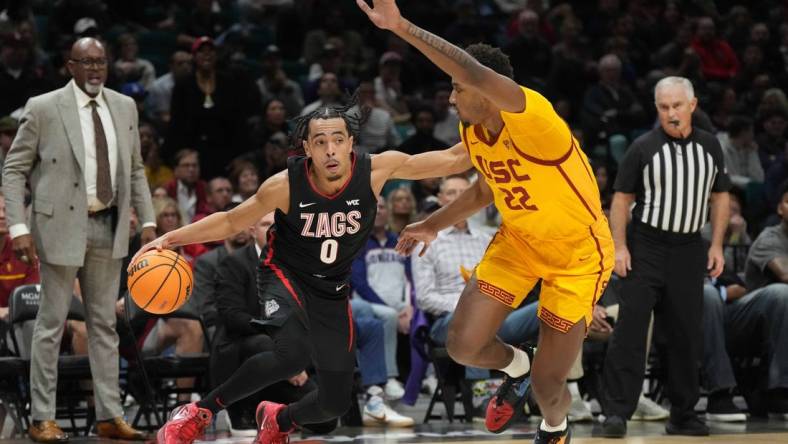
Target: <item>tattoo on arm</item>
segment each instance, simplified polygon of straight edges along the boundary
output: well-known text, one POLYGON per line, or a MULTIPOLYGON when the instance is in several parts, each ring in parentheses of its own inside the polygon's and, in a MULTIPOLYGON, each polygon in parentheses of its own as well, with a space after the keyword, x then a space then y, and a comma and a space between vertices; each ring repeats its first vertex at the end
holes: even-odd
POLYGON ((444 39, 421 28, 410 22, 407 31, 407 33, 422 41, 448 58, 467 69, 472 67, 476 64, 476 60, 463 50, 450 43, 444 39))

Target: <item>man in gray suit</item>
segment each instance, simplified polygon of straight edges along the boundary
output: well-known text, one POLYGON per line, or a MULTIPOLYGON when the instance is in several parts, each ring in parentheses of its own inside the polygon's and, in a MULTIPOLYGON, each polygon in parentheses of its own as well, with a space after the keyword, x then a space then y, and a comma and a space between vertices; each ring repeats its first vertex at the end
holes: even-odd
POLYGON ((85 305, 98 434, 102 437, 120 439, 144 439, 144 434, 132 428, 124 421, 119 392, 119 363, 115 308, 121 270, 121 261, 128 253, 130 205, 135 208, 143 225, 142 244, 156 237, 154 216, 140 152, 137 109, 133 100, 103 87, 107 74, 107 60, 103 45, 93 38, 82 38, 73 45, 67 66, 73 78, 65 87, 30 99, 26 105, 19 130, 6 159, 2 172, 7 211, 14 251, 22 261, 40 264, 42 283, 40 308, 35 324, 31 357, 32 424, 27 432, 34 441, 48 443, 68 441, 68 436, 55 423, 58 352, 75 278, 79 279, 85 305), (32 215, 27 225, 24 203, 25 184, 28 179, 32 194, 32 215))

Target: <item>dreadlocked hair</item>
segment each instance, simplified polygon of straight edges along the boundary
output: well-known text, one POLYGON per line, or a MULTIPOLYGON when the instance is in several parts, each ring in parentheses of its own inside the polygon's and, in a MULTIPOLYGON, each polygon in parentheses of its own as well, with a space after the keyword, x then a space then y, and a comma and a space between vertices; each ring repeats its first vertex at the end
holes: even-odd
POLYGON ((291 125, 294 129, 291 134, 291 143, 301 155, 304 152, 303 141, 308 140, 309 134, 309 125, 312 120, 341 118, 345 123, 348 135, 357 139, 361 128, 368 118, 371 112, 371 107, 359 104, 359 88, 351 96, 346 96, 345 105, 333 106, 322 106, 311 112, 305 115, 291 119, 291 125))

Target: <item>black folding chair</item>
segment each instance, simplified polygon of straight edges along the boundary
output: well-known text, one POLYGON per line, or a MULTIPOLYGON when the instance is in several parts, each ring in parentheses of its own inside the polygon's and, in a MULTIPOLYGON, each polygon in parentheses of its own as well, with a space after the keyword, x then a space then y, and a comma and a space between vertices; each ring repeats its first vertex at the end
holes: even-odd
MULTIPOLYGON (((127 298, 127 308, 130 324, 135 325, 146 319, 185 319, 199 321, 204 339, 203 352, 184 355, 144 356, 136 340, 134 342, 138 359, 129 363, 128 377, 130 381, 141 381, 151 389, 145 388, 147 400, 140 400, 141 407, 132 423, 134 427, 140 426, 140 421, 143 415, 153 414, 157 422, 156 427, 161 426, 172 409, 178 405, 177 395, 195 392, 205 396, 210 386, 210 350, 211 346, 207 328, 201 316, 192 304, 187 303, 174 312, 164 315, 157 315, 146 312, 137 306, 131 298, 127 298), (187 389, 181 389, 171 382, 175 379, 195 377, 195 387, 187 389), (170 398, 174 394, 174 401, 170 398)), ((148 417, 148 426, 154 426, 148 417)))
MULTIPOLYGON (((61 354, 58 358, 58 378, 56 419, 66 419, 70 420, 70 427, 65 429, 75 434, 87 435, 95 419, 93 410, 86 400, 93 394, 92 389, 83 387, 86 381, 90 381, 92 377, 88 355, 69 355, 61 354), (77 426, 77 420, 84 420, 84 427, 77 426)), ((32 346, 32 336, 25 334, 25 324, 35 320, 38 312, 40 301, 40 286, 36 284, 19 286, 13 291, 9 299, 9 305, 10 335, 14 353, 24 359, 26 368, 29 368, 29 359, 32 346)), ((84 321, 84 308, 80 300, 74 296, 71 302, 67 316, 68 320, 84 321)))

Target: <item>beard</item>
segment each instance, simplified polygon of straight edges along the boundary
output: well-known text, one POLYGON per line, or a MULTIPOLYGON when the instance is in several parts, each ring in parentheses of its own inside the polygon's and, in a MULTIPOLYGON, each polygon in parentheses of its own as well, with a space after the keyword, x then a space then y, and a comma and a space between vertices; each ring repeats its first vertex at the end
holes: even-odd
POLYGON ((85 90, 88 94, 98 95, 101 91, 104 85, 103 83, 99 85, 95 85, 91 84, 86 81, 84 84, 85 90))

